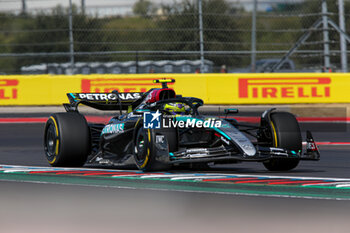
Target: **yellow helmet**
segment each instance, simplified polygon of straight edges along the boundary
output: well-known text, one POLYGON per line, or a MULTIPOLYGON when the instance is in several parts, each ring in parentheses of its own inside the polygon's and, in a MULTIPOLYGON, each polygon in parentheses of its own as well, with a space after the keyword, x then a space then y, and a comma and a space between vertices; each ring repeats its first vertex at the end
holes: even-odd
POLYGON ((165 104, 163 109, 173 114, 184 114, 186 111, 184 104, 177 102, 175 103, 171 103, 165 104))

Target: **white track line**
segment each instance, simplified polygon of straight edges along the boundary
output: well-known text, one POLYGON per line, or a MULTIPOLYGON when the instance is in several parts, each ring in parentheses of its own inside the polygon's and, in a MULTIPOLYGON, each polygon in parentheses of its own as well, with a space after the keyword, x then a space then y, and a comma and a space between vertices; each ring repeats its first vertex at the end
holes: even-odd
POLYGON ((228 176, 224 176, 222 175, 220 176, 192 176, 176 177, 170 179, 173 180, 195 180, 210 179, 214 179, 225 178, 228 176))

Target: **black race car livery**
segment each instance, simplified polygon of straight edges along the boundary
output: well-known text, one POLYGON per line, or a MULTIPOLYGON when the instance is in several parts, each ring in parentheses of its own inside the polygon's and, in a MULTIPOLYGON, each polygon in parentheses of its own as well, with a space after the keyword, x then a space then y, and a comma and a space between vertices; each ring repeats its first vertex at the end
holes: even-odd
MULTIPOLYGON (((48 162, 53 166, 107 165, 116 166, 135 166, 145 171, 160 170, 167 170, 177 166, 183 166, 205 168, 210 164, 233 163, 244 161, 253 161, 262 162, 267 169, 284 171, 295 168, 301 160, 319 160, 320 154, 310 132, 307 132, 307 144, 305 152, 303 152, 301 132, 297 120, 290 112, 279 112, 274 109, 267 110, 262 114, 259 126, 238 123, 234 118, 202 115, 197 110, 204 104, 200 98, 178 96, 173 89, 167 87, 167 83, 175 80, 160 79, 154 81, 162 84, 162 88, 154 88, 144 93, 120 93, 116 91, 109 93, 67 93, 70 104, 64 104, 66 112, 52 114, 46 123, 44 141, 45 152, 48 162), (101 110, 119 110, 119 114, 111 118, 107 124, 88 123, 85 118, 78 110, 80 103, 101 110)), ((225 109, 226 116, 239 111, 235 109, 225 109)))

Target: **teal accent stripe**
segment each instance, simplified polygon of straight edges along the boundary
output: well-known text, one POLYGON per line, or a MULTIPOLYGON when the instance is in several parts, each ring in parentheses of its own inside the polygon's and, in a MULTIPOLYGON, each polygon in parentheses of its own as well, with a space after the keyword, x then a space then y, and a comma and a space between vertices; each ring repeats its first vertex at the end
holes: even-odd
POLYGON ((150 110, 146 109, 136 109, 135 112, 150 112, 150 110))
POLYGON ((73 98, 74 102, 76 102, 76 97, 71 93, 69 93, 72 98, 73 98))

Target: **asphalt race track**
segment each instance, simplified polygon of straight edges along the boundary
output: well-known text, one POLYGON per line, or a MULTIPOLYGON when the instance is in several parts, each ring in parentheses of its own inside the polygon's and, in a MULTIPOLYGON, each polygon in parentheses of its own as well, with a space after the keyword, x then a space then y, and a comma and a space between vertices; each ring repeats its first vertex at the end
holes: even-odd
POLYGON ((1 232, 49 232, 60 232, 64 231, 77 232, 133 232, 137 231, 152 232, 215 232, 329 232, 349 232, 350 201, 350 145, 345 144, 350 141, 349 123, 301 123, 302 130, 311 129, 317 142, 336 142, 340 144, 320 145, 321 160, 317 162, 302 161, 297 168, 289 172, 269 172, 259 163, 244 163, 229 165, 214 166, 208 171, 174 171, 167 173, 145 174, 136 170, 114 169, 110 168, 98 169, 93 168, 53 170, 48 165, 43 154, 42 140, 44 123, 20 124, 0 124, 0 202, 1 232))
MULTIPOLYGON (((212 171, 219 171, 237 173, 261 174, 297 176, 327 177, 342 178, 350 178, 350 145, 319 145, 321 152, 321 160, 317 162, 309 161, 302 161, 297 168, 287 173, 269 172, 259 163, 242 163, 231 165, 219 166, 213 167, 212 171)), ((0 164, 31 166, 49 166, 43 154, 43 140, 44 124, 35 123, 33 124, 0 124, 0 164)), ((311 129, 314 137, 317 142, 350 142, 350 133, 349 126, 342 123, 340 127, 335 123, 309 123, 305 124, 301 124, 302 129, 311 129), (329 130, 329 128, 336 128, 336 130, 329 130), (322 128, 326 129, 321 131, 322 128)))

